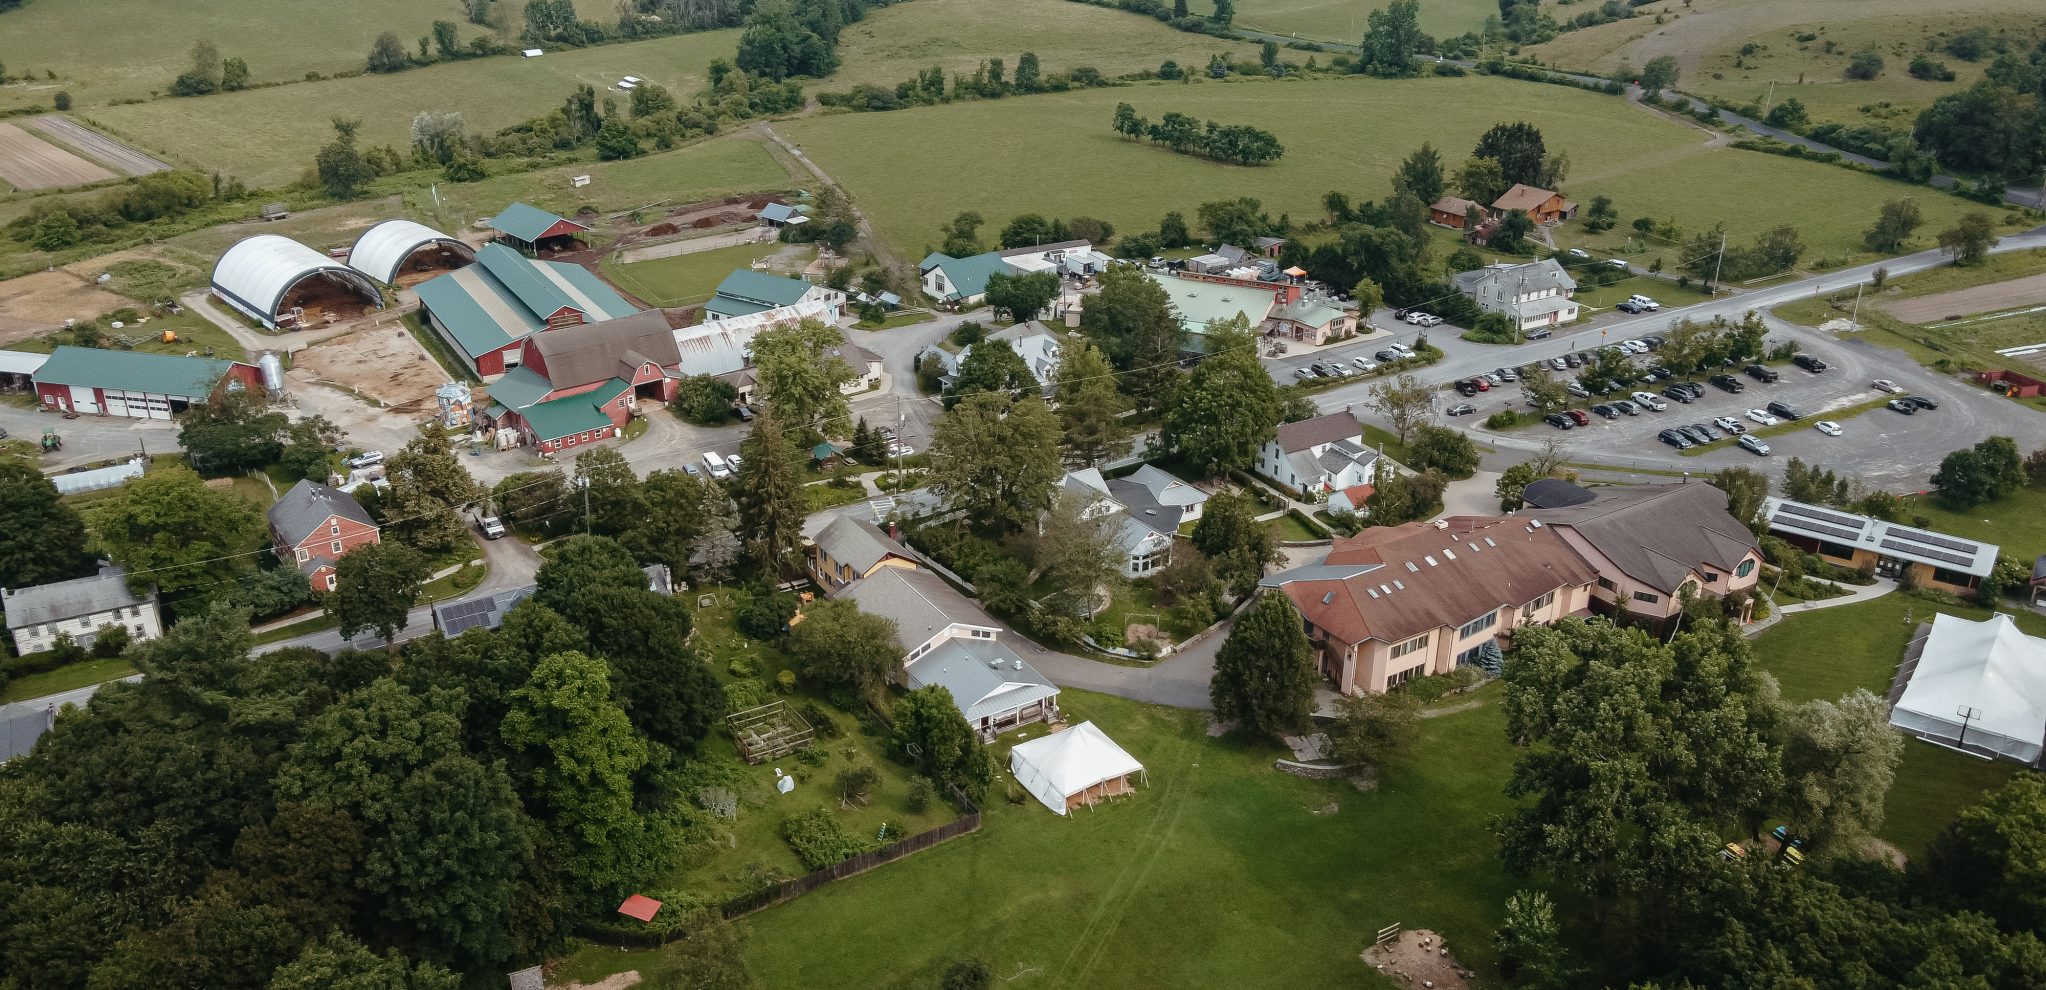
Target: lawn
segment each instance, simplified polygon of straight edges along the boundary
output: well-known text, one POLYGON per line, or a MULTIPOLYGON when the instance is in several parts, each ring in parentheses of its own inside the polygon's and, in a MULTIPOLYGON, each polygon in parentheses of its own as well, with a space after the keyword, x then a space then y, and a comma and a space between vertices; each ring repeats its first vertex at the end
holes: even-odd
MULTIPOLYGON (((1244 0, 1236 6, 1235 27, 1303 39, 1329 41, 1354 45, 1363 37, 1369 13, 1386 5, 1382 2, 1348 0, 1244 0)), ((1419 15, 1421 29, 1441 39, 1481 29, 1488 16, 1498 16, 1498 4, 1484 0, 1422 0, 1419 15)), ((1202 12, 1204 5, 1198 2, 1191 5, 1196 13, 1202 12)), ((1288 53, 1287 59, 1306 57, 1288 53)))
MULTIPOLYGON (((1386 768, 1377 791, 1362 795, 1344 782, 1310 782, 1273 772, 1274 749, 1206 736, 1207 716, 1069 690, 1060 699, 1076 721, 1092 719, 1147 766, 1148 782, 1134 797, 1061 819, 1036 803, 1008 804, 998 780, 980 831, 749 917, 748 960, 759 986, 917 988, 934 986, 944 967, 964 956, 983 956, 1007 987, 1262 987, 1391 986, 1356 958, 1377 928, 1394 923, 1440 930, 1463 961, 1485 971, 1494 961, 1488 936, 1513 885, 1500 870, 1486 818, 1507 808, 1501 791, 1511 757, 1497 705, 1425 721, 1414 757, 1386 768)), ((576 980, 646 964, 642 955, 587 948, 561 970, 576 980)))
POLYGON ((340 621, 337 613, 323 610, 320 614, 301 621, 295 622, 256 634, 254 642, 257 646, 327 630, 338 628, 340 621))
MULTIPOLYGON (((1786 701, 1839 697, 1859 686, 1884 697, 1912 631, 1941 612, 1972 620, 1987 618, 1989 611, 1971 607, 1939 606, 1912 596, 1893 594, 1864 603, 1790 615, 1753 641, 1762 666, 1777 677, 1786 701)), ((2005 761, 1989 762, 1913 740, 1907 742, 1904 760, 1886 803, 1886 821, 1879 834, 1915 857, 1961 807, 1976 801, 1983 790, 2000 785, 2017 771, 2016 765, 2005 761)), ((2027 633, 2046 636, 2046 616, 2015 609, 2013 617, 2027 633)))
POLYGON ((1963 510, 1951 510, 1932 498, 1920 496, 1910 498, 1901 510, 1902 519, 1909 520, 1922 516, 1930 520, 1930 529, 1960 537, 1994 543, 2001 547, 2001 554, 2027 562, 2046 552, 2046 490, 2030 487, 2021 487, 2005 498, 1963 510))
MULTIPOLYGON (((190 65, 189 49, 201 37, 214 42, 224 57, 241 57, 249 63, 252 83, 262 84, 303 78, 310 71, 324 74, 361 69, 375 37, 393 30, 409 47, 438 19, 456 21, 464 41, 490 31, 463 21, 455 4, 422 4, 406 0, 350 0, 346 3, 281 5, 263 0, 208 0, 202 3, 165 3, 154 0, 37 0, 5 15, 6 49, 1 51, 12 75, 34 74, 36 82, 0 87, 0 109, 36 103, 49 104, 56 90, 69 91, 81 106, 121 98, 145 98, 168 85, 190 65)), ((614 21, 616 5, 605 0, 576 0, 581 17, 614 21)))
MULTIPOLYGON (((1811 259, 1856 257, 1861 235, 1885 200, 1907 193, 1889 181, 1820 164, 1707 145, 1696 130, 1609 97, 1569 89, 1477 76, 1389 81, 1363 78, 1149 85, 899 111, 886 116, 887 141, 877 141, 867 115, 832 115, 778 125, 853 193, 890 242, 912 256, 936 242, 940 226, 962 210, 978 210, 995 231, 1020 212, 1099 216, 1127 232, 1150 229, 1171 209, 1189 215, 1203 201, 1247 195, 1299 222, 1321 216, 1322 195, 1336 189, 1357 198, 1381 198, 1397 161, 1424 142, 1433 142, 1449 161, 1459 161, 1484 131, 1498 122, 1528 119, 1542 127, 1549 147, 1573 160, 1568 193, 1580 202, 1602 193, 1612 197, 1624 221, 1647 211, 1695 231, 1724 218, 1737 243, 1783 222, 1799 225, 1811 259), (1114 107, 1124 101, 1151 118, 1169 110, 1224 122, 1254 122, 1273 131, 1289 152, 1272 166, 1253 169, 1206 162, 1121 138, 1108 126, 1114 107), (975 175, 993 161, 1004 163, 1000 183, 930 183, 925 175, 975 175), (900 168, 902 147, 918 148, 918 169, 900 168)), ((1972 206, 1918 189, 1927 229, 1941 229, 1972 206)), ((1634 232, 1624 223, 1611 233, 1590 236, 1573 226, 1565 235, 1597 247, 1621 247, 1634 232)))
MULTIPOLYGON (((862 83, 893 87, 936 65, 949 76, 972 76, 985 59, 1000 58, 1011 74, 1022 51, 1034 51, 1045 74, 1062 73, 1085 65, 1109 76, 1156 68, 1167 58, 1188 66, 1204 67, 1213 53, 1223 53, 1235 59, 1256 59, 1256 46, 1172 29, 1149 17, 1063 0, 919 0, 915 3, 874 9, 863 22, 848 26, 840 36, 841 69, 815 87, 825 91, 843 91, 862 83)), ((1205 10, 1207 0, 1197 0, 1196 7, 1205 10)))
POLYGON ((1327 538, 1310 529, 1290 514, 1284 514, 1264 524, 1277 540, 1284 542, 1311 542, 1327 538))
POLYGON ((1131 622, 1156 626, 1172 642, 1178 642, 1200 631, 1202 625, 1188 622, 1180 612, 1160 603, 1156 581, 1151 578, 1120 582, 1116 587, 1108 607, 1094 619, 1094 626, 1122 633, 1131 622))
POLYGON ((77 662, 46 672, 24 675, 8 680, 0 694, 0 705, 67 691, 129 676, 137 672, 131 664, 120 658, 104 658, 77 662))
POLYGON ((685 103, 701 88, 709 61, 735 51, 737 31, 718 31, 548 54, 536 59, 498 57, 431 66, 391 75, 373 75, 261 89, 196 99, 164 99, 137 105, 94 108, 79 116, 119 137, 180 164, 236 176, 253 185, 273 186, 296 178, 309 167, 315 151, 334 137, 327 120, 336 115, 362 120, 361 144, 408 148, 410 123, 417 112, 454 110, 463 114, 471 132, 490 132, 554 110, 581 83, 618 98, 612 87, 623 74, 637 75, 665 86, 685 103))
POLYGON ((612 282, 652 305, 671 307, 700 303, 712 297, 719 283, 735 270, 748 269, 755 260, 776 253, 778 246, 746 244, 683 255, 624 264, 610 256, 601 261, 601 271, 612 282))

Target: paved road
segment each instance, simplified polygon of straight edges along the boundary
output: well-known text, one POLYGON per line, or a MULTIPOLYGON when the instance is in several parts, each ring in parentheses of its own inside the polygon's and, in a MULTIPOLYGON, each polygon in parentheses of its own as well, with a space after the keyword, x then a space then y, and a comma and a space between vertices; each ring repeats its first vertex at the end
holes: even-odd
POLYGON ((48 474, 88 464, 144 453, 155 454, 177 452, 176 435, 179 426, 171 421, 130 419, 123 417, 83 416, 66 421, 58 413, 45 413, 10 405, 0 405, 0 428, 7 430, 11 437, 37 443, 46 427, 55 429, 64 441, 63 451, 43 457, 42 468, 48 474))

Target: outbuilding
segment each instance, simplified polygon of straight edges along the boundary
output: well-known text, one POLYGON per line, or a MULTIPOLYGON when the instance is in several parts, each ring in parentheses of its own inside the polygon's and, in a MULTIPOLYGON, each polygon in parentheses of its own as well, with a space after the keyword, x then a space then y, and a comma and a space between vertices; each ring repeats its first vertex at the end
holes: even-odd
POLYGON ((292 328, 356 318, 368 309, 383 308, 383 298, 377 286, 363 273, 298 242, 278 235, 266 234, 245 238, 229 248, 216 264, 211 281, 212 292, 230 306, 269 329, 292 328))
POLYGON ((545 251, 572 251, 583 247, 580 236, 589 232, 588 226, 523 203, 513 203, 485 223, 499 234, 499 240, 508 242, 526 252, 537 253, 545 251))
POLYGON ((1897 679, 1900 689, 1894 695, 1890 724, 1924 741, 2037 766, 2046 740, 2046 640, 2021 633, 2009 615, 1999 613, 1979 622, 1941 613, 1935 615, 1931 628, 1909 646, 1897 679))
POLYGON ((1090 721, 1039 738, 1019 743, 1011 751, 1011 771, 1018 783, 1054 813, 1065 815, 1079 807, 1090 807, 1104 798, 1133 793, 1132 777, 1142 779, 1145 767, 1090 721))
POLYGON ((476 251, 461 240, 411 220, 393 219, 375 225, 364 232, 350 250, 347 263, 350 267, 385 285, 409 285, 441 272, 455 269, 476 262, 476 251))
POLYGON ((226 390, 261 389, 261 373, 257 367, 246 363, 141 352, 60 346, 33 375, 40 405, 53 411, 165 420, 226 390))

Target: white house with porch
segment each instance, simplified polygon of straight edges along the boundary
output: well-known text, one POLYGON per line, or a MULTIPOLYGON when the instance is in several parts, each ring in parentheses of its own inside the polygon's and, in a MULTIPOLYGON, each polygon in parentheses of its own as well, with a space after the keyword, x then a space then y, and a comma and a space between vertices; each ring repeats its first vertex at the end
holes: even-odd
POLYGON ((1362 426, 1349 411, 1340 411, 1302 421, 1279 425, 1275 437, 1260 452, 1256 467, 1257 473, 1301 494, 1303 499, 1375 484, 1380 453, 1364 445, 1362 426))

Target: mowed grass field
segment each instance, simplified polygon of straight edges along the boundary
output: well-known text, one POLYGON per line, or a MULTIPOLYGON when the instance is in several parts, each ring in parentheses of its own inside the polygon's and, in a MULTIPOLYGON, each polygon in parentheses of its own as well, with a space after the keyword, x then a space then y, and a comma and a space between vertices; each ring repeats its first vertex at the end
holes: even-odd
POLYGON ((253 185, 275 185, 295 179, 310 167, 314 151, 332 139, 331 116, 361 119, 360 142, 408 149, 411 120, 420 111, 458 111, 472 131, 493 131, 545 113, 561 105, 576 85, 587 84, 624 105, 625 95, 610 88, 626 73, 660 83, 686 103, 701 87, 710 60, 735 52, 737 31, 720 31, 547 54, 535 59, 504 57, 435 65, 386 76, 366 76, 255 90, 196 99, 160 100, 138 105, 96 108, 75 116, 175 163, 236 176, 253 185))
MULTIPOLYGON (((1234 26, 1284 36, 1298 35, 1301 39, 1357 44, 1365 32, 1369 12, 1386 6, 1382 0, 1244 0, 1236 5, 1234 26)), ((1481 29, 1488 15, 1497 16, 1499 5, 1491 0, 1420 0, 1419 20, 1422 30, 1441 39, 1481 29)), ((1195 0, 1189 5, 1196 14, 1207 8, 1202 0, 1195 0)))
POLYGON ((718 285, 735 270, 748 269, 755 260, 776 254, 779 248, 801 248, 800 257, 814 259, 815 251, 802 246, 768 243, 739 245, 683 255, 624 264, 608 256, 601 264, 601 270, 607 279, 651 305, 666 307, 682 306, 706 301, 715 294, 718 285))
MULTIPOLYGON (((1806 259, 1851 255, 1885 199, 1917 195, 1929 230, 1943 229, 1970 206, 1958 199, 1825 165, 1706 145, 1705 133, 1611 97, 1556 87, 1474 76, 1390 81, 1362 79, 1152 85, 899 111, 876 120, 867 115, 836 115, 776 125, 851 191, 889 240, 912 257, 939 241, 939 227, 962 210, 981 211, 994 233, 1018 213, 1107 218, 1123 231, 1151 230, 1166 211, 1179 210, 1191 221, 1200 202, 1239 196, 1258 197, 1269 212, 1304 220, 1321 216, 1323 194, 1336 189, 1361 199, 1382 198, 1398 161, 1424 142, 1433 142, 1452 166, 1467 156, 1481 134, 1496 123, 1527 120, 1543 129, 1548 148, 1571 156, 1568 196, 1582 203, 1601 193, 1610 195, 1624 218, 1650 213, 1696 231, 1724 219, 1737 241, 1783 223, 1797 224, 1810 248, 1806 259), (1152 119, 1173 110, 1226 123, 1253 122, 1274 132, 1288 151, 1274 166, 1247 168, 1206 162, 1117 136, 1109 124, 1119 101, 1152 119), (903 168, 905 148, 914 148, 915 168, 903 168)), ((1619 245, 1633 232, 1624 224, 1605 235, 1591 238, 1575 225, 1561 233, 1559 244, 1619 245)))
POLYGON ((840 41, 841 69, 816 87, 835 92, 863 83, 892 87, 937 64, 953 75, 971 76, 983 61, 999 57, 1011 78, 1021 52, 1034 51, 1045 74, 1089 65, 1110 76, 1156 68, 1168 58, 1190 67, 1205 66, 1212 54, 1223 53, 1234 59, 1256 58, 1256 46, 1172 29, 1148 17, 1062 0, 918 0, 875 10, 863 21, 845 28, 840 41))
MULTIPOLYGON (((375 37, 388 30, 396 33, 410 50, 436 19, 456 22, 463 40, 494 33, 491 29, 467 23, 456 0, 349 0, 332 3, 278 3, 271 0, 212 0, 176 2, 161 0, 37 0, 0 16, 0 57, 11 76, 34 74, 36 81, 0 86, 0 109, 36 103, 48 104, 57 90, 70 92, 81 108, 119 98, 148 98, 152 91, 167 91, 173 79, 189 67, 189 49, 201 38, 212 40, 224 57, 241 57, 249 63, 253 83, 269 83, 362 68, 375 37)), ((608 0, 575 0, 581 18, 615 21, 616 5, 608 0)), ((495 5, 517 19, 519 3, 495 5)))
MULTIPOLYGON (((1208 716, 1073 691, 1060 697, 1076 721, 1092 719, 1147 767, 1148 782, 1132 797, 1060 818, 1034 802, 1006 802, 1007 745, 996 747, 1001 776, 987 800, 982 830, 749 917, 747 958, 758 986, 922 990, 936 985, 945 967, 961 957, 985 957, 1005 988, 1394 987, 1357 958, 1378 928, 1396 923, 1442 931, 1461 960, 1485 972, 1494 962, 1489 935, 1514 884, 1502 871, 1486 819, 1508 807, 1502 789, 1515 750, 1506 745, 1496 686, 1479 693, 1483 708, 1424 721, 1413 757, 1383 770, 1377 791, 1362 794, 1343 781, 1307 782, 1272 770, 1277 749, 1206 737, 1208 716)), ((586 982, 621 969, 658 973, 658 957, 590 948, 562 965, 555 977, 586 982)))

